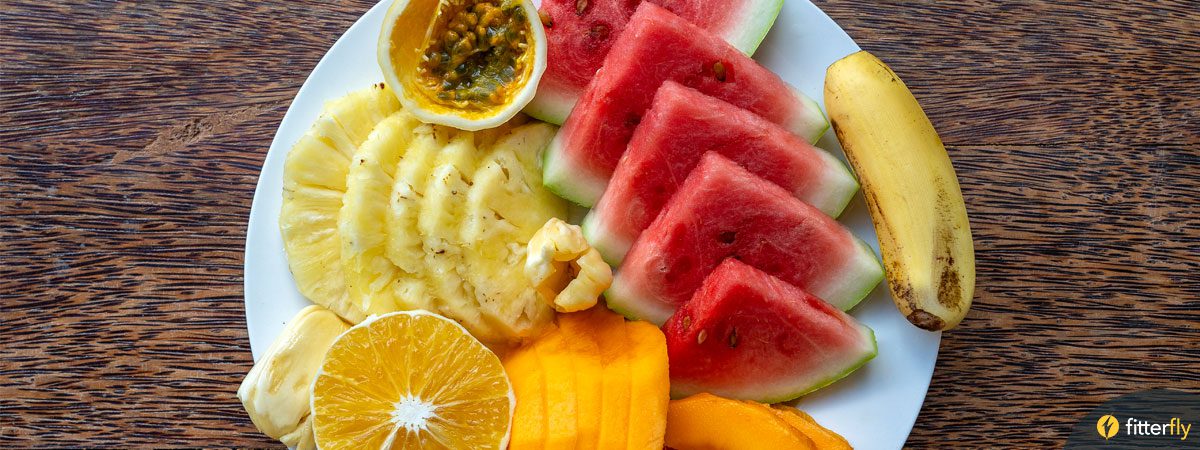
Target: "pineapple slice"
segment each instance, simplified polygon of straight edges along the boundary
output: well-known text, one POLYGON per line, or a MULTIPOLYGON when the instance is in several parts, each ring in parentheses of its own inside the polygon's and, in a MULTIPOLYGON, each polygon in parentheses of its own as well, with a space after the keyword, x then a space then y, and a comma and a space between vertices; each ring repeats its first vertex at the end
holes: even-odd
POLYGON ((553 311, 537 297, 533 282, 524 274, 523 265, 526 258, 526 245, 538 229, 551 217, 566 217, 566 204, 542 187, 537 158, 539 152, 554 137, 555 129, 550 125, 539 123, 519 127, 497 141, 473 178, 474 183, 467 196, 460 238, 464 241, 463 261, 471 270, 464 274, 466 282, 474 286, 476 303, 484 318, 512 339, 529 336, 553 317, 553 311))
POLYGON ((364 311, 350 302, 340 261, 341 245, 337 230, 338 213, 341 208, 350 157, 367 138, 371 129, 388 115, 400 109, 399 103, 390 89, 381 84, 349 94, 326 105, 321 116, 291 149, 285 161, 283 186, 284 192, 279 224, 290 269, 300 292, 312 301, 333 311, 346 320, 357 323, 365 317, 364 311))
POLYGON ((406 111, 398 111, 389 116, 377 125, 369 137, 352 157, 346 181, 346 189, 338 221, 338 229, 341 239, 341 261, 351 299, 360 308, 368 314, 377 314, 417 308, 420 299, 397 295, 395 288, 403 285, 408 277, 385 256, 387 236, 386 219, 397 166, 407 149, 420 122, 406 111))

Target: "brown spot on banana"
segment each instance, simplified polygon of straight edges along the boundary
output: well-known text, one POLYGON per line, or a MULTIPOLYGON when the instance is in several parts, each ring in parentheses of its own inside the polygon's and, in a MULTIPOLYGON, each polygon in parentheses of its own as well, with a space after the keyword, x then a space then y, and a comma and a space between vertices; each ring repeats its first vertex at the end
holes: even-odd
POLYGON ((930 331, 939 331, 945 328, 946 324, 941 318, 922 310, 918 309, 907 315, 907 319, 914 325, 920 328, 930 331))

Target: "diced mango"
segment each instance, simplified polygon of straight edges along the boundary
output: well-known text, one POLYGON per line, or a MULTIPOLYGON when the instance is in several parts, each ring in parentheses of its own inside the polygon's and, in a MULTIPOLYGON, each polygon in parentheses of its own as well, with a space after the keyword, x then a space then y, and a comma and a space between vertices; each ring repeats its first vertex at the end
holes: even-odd
POLYGON ((852 450, 853 448, 844 437, 820 425, 808 413, 789 406, 775 405, 772 409, 778 416, 811 439, 817 448, 821 450, 852 450))
POLYGON ((705 393, 670 402, 668 411, 665 444, 675 450, 705 450, 712 449, 733 450, 816 449, 814 442, 804 434, 776 415, 769 406, 753 402, 732 400, 705 393))

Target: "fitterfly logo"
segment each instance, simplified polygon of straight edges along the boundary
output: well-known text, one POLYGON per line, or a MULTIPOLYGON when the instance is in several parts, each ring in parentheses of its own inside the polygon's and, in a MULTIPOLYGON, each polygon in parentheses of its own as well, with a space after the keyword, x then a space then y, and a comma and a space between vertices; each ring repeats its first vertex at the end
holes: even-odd
POLYGON ((1101 437, 1102 437, 1106 440, 1110 439, 1118 433, 1120 427, 1119 422, 1112 414, 1100 417, 1097 423, 1097 431, 1101 437))
POLYGON ((1181 418, 1177 417, 1170 418, 1169 422, 1155 422, 1142 420, 1129 416, 1122 426, 1121 421, 1114 416, 1110 414, 1099 418, 1096 425, 1097 433, 1106 440, 1113 438, 1124 428, 1124 435, 1135 436, 1176 437, 1185 442, 1189 435, 1192 424, 1183 422, 1181 418))

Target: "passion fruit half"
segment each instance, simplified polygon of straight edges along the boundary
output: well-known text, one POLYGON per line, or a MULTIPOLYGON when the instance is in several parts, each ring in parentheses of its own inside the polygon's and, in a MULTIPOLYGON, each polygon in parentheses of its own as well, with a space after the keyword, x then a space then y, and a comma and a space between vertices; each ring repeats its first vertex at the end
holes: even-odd
POLYGON ((378 43, 378 59, 386 81, 394 90, 403 106, 424 122, 444 125, 471 131, 496 127, 510 119, 532 100, 546 65, 546 39, 540 19, 531 0, 395 0, 386 15, 378 43))

